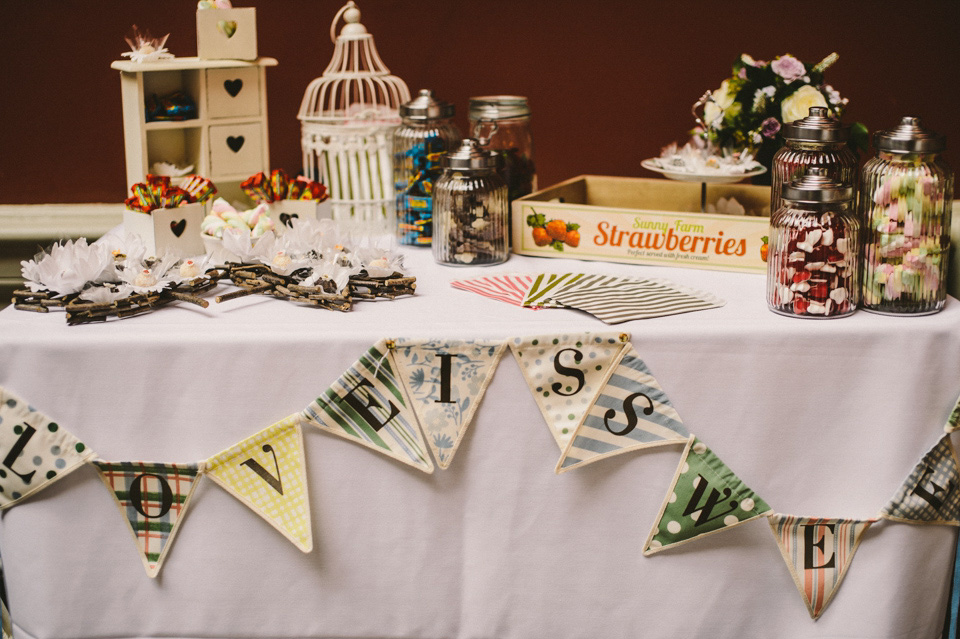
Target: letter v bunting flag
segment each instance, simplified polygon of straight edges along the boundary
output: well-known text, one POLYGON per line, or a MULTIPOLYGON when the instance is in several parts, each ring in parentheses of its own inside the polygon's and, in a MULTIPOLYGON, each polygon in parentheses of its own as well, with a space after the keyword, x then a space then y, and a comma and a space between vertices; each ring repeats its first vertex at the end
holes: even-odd
POLYGON ((505 347, 502 340, 433 340, 396 339, 391 350, 398 374, 407 391, 407 395, 438 465, 443 469, 448 468, 487 388, 505 347))
POLYGON ((958 461, 949 435, 946 435, 926 454, 903 483, 889 503, 882 509, 881 516, 890 520, 907 523, 922 524, 960 525, 960 474, 958 474, 958 461))
POLYGON ((620 361, 596 398, 566 447, 555 470, 559 473, 615 455, 634 450, 672 444, 685 444, 690 435, 666 394, 629 342, 620 361))
POLYGON ((262 517, 304 552, 310 552, 313 546, 300 414, 295 414, 274 424, 210 458, 205 465, 207 475, 218 484, 262 517))
POLYGON ((300 414, 305 420, 323 430, 361 444, 431 474, 434 468, 414 415, 402 390, 403 385, 395 374, 385 340, 381 340, 371 347, 320 396, 300 414))

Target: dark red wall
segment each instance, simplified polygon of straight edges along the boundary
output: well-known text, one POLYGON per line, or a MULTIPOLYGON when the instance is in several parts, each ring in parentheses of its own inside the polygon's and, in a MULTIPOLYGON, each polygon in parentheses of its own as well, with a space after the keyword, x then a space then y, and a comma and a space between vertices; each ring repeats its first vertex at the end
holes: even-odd
MULTIPOLYGON (((929 127, 948 136, 948 161, 960 166, 960 57, 956 43, 960 33, 960 3, 955 0, 916 0, 912 2, 685 2, 534 0, 359 0, 363 18, 388 68, 406 81, 413 93, 423 87, 456 104, 462 128, 469 96, 506 92, 528 96, 534 114, 533 131, 541 187, 579 174, 648 175, 639 164, 691 128, 690 106, 705 90, 716 88, 742 51, 764 60, 786 52, 813 63, 835 50, 841 57, 826 79, 851 101, 846 119, 863 121, 871 131, 892 126, 904 114, 920 114, 929 127)), ((170 33, 168 48, 179 57, 196 55, 195 3, 190 0, 59 0, 52 2, 4 0, 0 43, 0 203, 119 202, 126 196, 119 75, 108 67, 127 47, 123 39, 134 23, 156 34, 170 33)), ((259 53, 279 59, 279 66, 267 70, 272 165, 296 173, 300 168, 298 106, 308 82, 321 74, 333 51, 328 27, 342 0, 276 0, 258 4, 259 53)))

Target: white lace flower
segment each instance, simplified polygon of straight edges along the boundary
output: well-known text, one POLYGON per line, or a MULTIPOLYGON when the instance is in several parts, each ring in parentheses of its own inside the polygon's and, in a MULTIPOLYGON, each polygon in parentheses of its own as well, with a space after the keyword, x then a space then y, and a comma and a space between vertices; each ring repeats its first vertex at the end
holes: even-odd
POLYGON ((60 296, 76 293, 89 283, 99 283, 113 280, 115 276, 114 271, 113 257, 103 244, 88 244, 85 237, 77 240, 54 244, 48 252, 43 252, 32 260, 21 262, 23 278, 27 287, 32 291, 49 290, 60 296))

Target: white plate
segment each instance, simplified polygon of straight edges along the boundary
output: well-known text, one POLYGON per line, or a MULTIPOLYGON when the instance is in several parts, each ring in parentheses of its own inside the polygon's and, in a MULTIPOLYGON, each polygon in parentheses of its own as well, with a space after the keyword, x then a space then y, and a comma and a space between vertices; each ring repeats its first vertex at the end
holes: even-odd
POLYGON ((739 182, 747 178, 763 174, 768 170, 764 167, 760 167, 756 169, 742 173, 728 174, 717 173, 703 174, 704 175, 690 173, 685 171, 676 171, 663 168, 657 165, 653 158, 641 161, 642 166, 649 170, 663 174, 667 178, 680 181, 722 184, 731 184, 739 182))

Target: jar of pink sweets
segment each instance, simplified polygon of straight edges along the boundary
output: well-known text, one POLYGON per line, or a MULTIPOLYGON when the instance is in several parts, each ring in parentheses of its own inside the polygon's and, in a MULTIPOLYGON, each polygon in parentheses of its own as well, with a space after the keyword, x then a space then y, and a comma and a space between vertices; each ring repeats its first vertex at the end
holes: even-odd
POLYGON ((781 207, 771 217, 767 279, 767 303, 771 311, 783 315, 808 318, 837 318, 852 314, 857 309, 860 242, 860 225, 853 207, 853 187, 833 181, 826 166, 808 167, 802 176, 783 186, 781 207))
POLYGON ((877 155, 864 165, 858 200, 858 211, 865 224, 864 260, 862 282, 862 307, 871 312, 895 315, 922 315, 939 312, 945 304, 950 238, 953 174, 940 155, 946 147, 945 138, 923 128, 917 117, 904 117, 896 128, 876 133, 874 139, 877 155))

